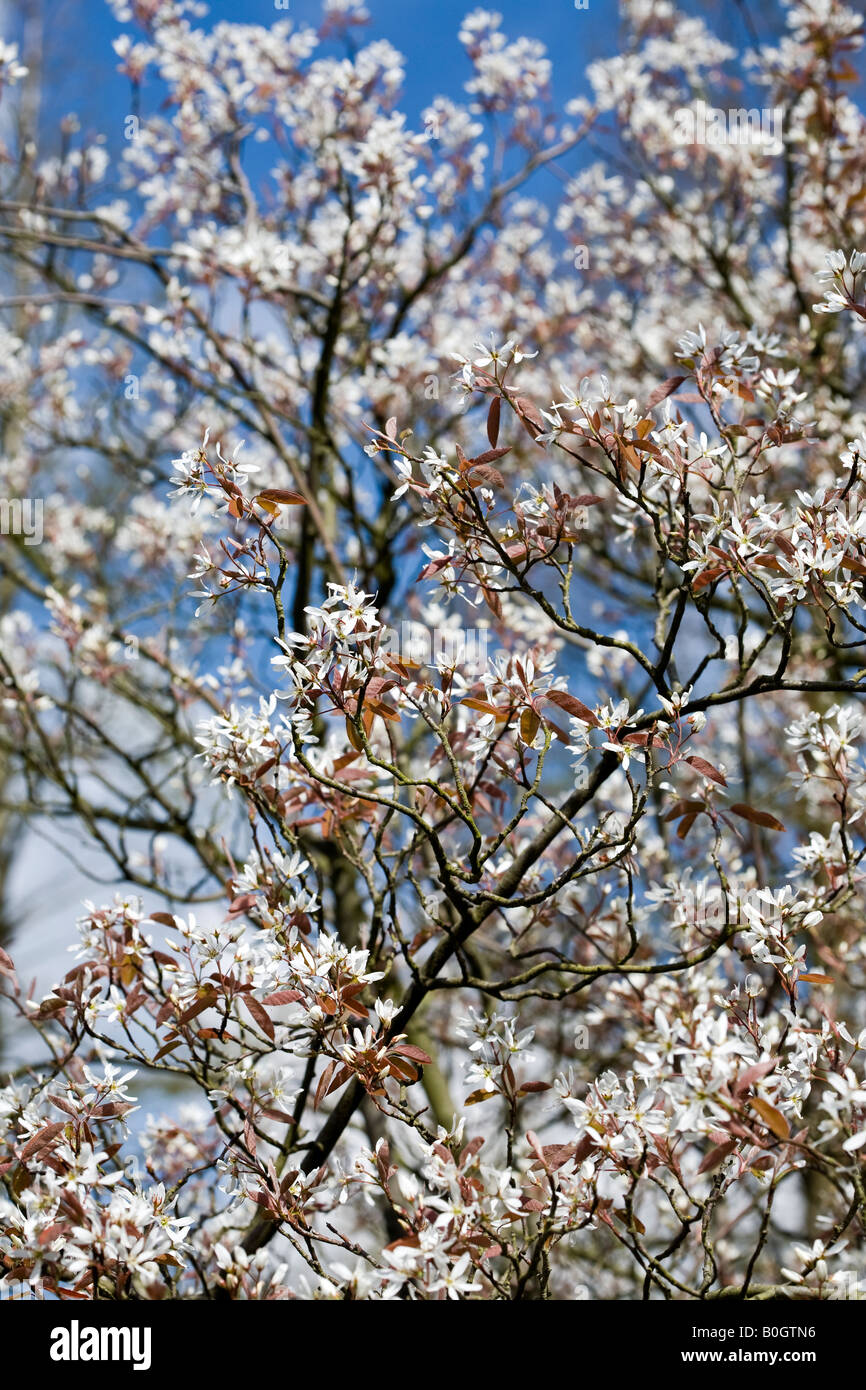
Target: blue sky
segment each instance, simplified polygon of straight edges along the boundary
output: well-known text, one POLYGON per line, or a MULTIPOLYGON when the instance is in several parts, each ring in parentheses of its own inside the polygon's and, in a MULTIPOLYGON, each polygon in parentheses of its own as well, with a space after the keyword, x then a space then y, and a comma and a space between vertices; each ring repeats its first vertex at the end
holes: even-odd
MULTIPOLYGON (((125 28, 117 24, 104 0, 41 0, 46 16, 43 104, 45 154, 55 148, 57 122, 67 111, 77 111, 87 134, 102 130, 115 150, 123 144, 123 119, 130 109, 128 82, 117 71, 111 40, 125 28)), ((437 93, 458 96, 471 68, 456 37, 462 17, 476 6, 469 0, 366 0, 373 17, 367 35, 388 38, 407 58, 407 77, 401 105, 413 123, 437 93)), ((586 90, 584 74, 589 61, 618 51, 620 28, 616 0, 589 0, 588 10, 575 10, 573 0, 504 0, 485 6, 503 13, 503 28, 510 38, 523 33, 543 40, 554 63, 553 99, 556 107, 586 90)), ((38 974, 45 984, 63 961, 78 900, 94 891, 93 883, 33 837, 29 837, 18 856, 12 895, 15 905, 24 900, 35 877, 44 885, 37 930, 20 932, 15 954, 23 975, 38 974)), ((291 0, 290 11, 277 11, 272 0, 213 0, 206 26, 214 19, 267 24, 286 16, 298 23, 317 25, 321 16, 320 0, 291 0)), ((743 33, 738 6, 730 0, 689 0, 686 6, 714 16, 719 33, 741 42, 743 33)), ((773 0, 749 0, 760 32, 764 34, 773 0)), ((160 95, 151 89, 144 94, 143 111, 153 110, 160 95)))
MULTIPOLYGON (((110 41, 126 27, 116 23, 105 0, 44 0, 48 20, 45 37, 47 87, 44 109, 50 125, 65 112, 75 109, 88 129, 102 128, 109 136, 129 107, 128 84, 118 72, 110 41)), ((388 38, 407 58, 407 80, 401 105, 412 120, 439 92, 457 96, 471 69, 456 38, 462 17, 476 6, 469 0, 366 0, 372 19, 363 34, 388 38)), ((620 24, 616 0, 588 0, 587 10, 575 10, 574 0, 504 0, 493 2, 482 7, 502 13, 504 30, 511 38, 524 34, 541 39, 554 62, 553 97, 557 107, 586 88, 584 69, 593 59, 614 54, 619 49, 620 24)), ((288 18, 299 24, 318 25, 321 17, 320 0, 290 0, 289 10, 277 10, 272 0, 213 0, 202 24, 208 28, 213 19, 266 24, 288 18)), ((684 1, 683 8, 704 13, 718 33, 740 43, 744 33, 740 7, 729 0, 684 1)), ((769 12, 776 8, 773 0, 751 0, 751 9, 758 32, 765 33, 769 12)))
MULTIPOLYGON (((408 59, 405 106, 412 115, 442 91, 454 93, 471 70, 456 37, 462 17, 476 6, 463 0, 367 0, 372 22, 357 34, 388 38, 408 59)), ((51 17, 46 46, 50 56, 54 99, 67 103, 64 109, 87 109, 90 117, 126 106, 126 81, 113 71, 116 62, 109 41, 126 27, 117 24, 103 0, 64 0, 49 7, 51 17), (70 65, 70 41, 79 58, 70 65), (98 72, 99 84, 90 82, 98 72)), ((501 13, 511 38, 523 33, 543 40, 555 59, 555 97, 565 101, 579 89, 587 61, 615 47, 618 24, 614 0, 591 0, 588 11, 576 11, 572 0, 540 0, 534 5, 507 0, 484 7, 501 13)), ((214 20, 268 24, 287 18, 300 25, 317 26, 321 18, 320 0, 290 0, 289 10, 275 10, 273 0, 212 0, 204 27, 214 20)))

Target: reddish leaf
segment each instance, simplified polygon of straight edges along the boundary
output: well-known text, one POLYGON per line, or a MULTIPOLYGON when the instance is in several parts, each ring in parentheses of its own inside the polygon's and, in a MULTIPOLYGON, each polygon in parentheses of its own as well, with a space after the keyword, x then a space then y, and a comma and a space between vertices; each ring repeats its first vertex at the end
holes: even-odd
POLYGON ((200 1014, 213 1006, 215 1002, 216 996, 211 992, 191 1006, 180 1016, 179 1025, 184 1025, 190 1022, 200 1014))
POLYGON ((698 756, 692 755, 685 758, 686 762, 693 766, 704 776, 709 778, 713 781, 722 786, 728 786, 724 775, 705 759, 698 756))
POLYGON ((676 820, 685 815, 693 813, 696 815, 705 809, 703 801, 689 800, 679 799, 663 818, 664 822, 670 822, 676 820))
POLYGON ((292 989, 277 991, 267 996, 262 1002, 265 1006, 279 1006, 289 1004, 300 1000, 303 996, 301 992, 297 990, 292 989))
POLYGON ((449 555, 445 555, 436 558, 423 568, 418 577, 419 580, 429 578, 436 574, 440 570, 453 563, 453 557, 449 555))
POLYGON ((386 1250, 393 1250, 401 1247, 416 1248, 420 1245, 420 1238, 416 1235, 411 1235, 398 1238, 385 1247, 386 1250))
POLYGON ((467 474, 467 479, 471 487, 482 486, 504 488, 505 481, 500 471, 492 466, 479 464, 472 467, 467 474))
POLYGON ((532 401, 525 397, 520 396, 512 399, 512 403, 529 435, 535 442, 537 434, 546 432, 546 425, 539 409, 532 401))
POLYGON ((319 1080, 316 1091, 314 1101, 314 1108, 317 1109, 327 1093, 328 1088, 337 1066, 337 1062, 332 1060, 326 1066, 319 1080))
POLYGON ((492 400, 489 408, 487 422, 487 433, 489 441, 492 447, 495 448, 497 444, 499 434, 501 410, 501 397, 495 396, 492 400))
POLYGON ((14 1172, 11 1182, 11 1190, 13 1197, 20 1197, 25 1190, 33 1184, 33 1174, 23 1165, 19 1165, 14 1172))
POLYGON ((481 465, 492 463, 505 456, 511 451, 510 446, 490 449, 467 461, 471 470, 481 465))
POLYGON ((698 812, 692 812, 684 816, 677 829, 677 837, 681 839, 685 839, 688 833, 697 817, 698 812))
POLYGON ((653 390, 647 402, 647 409, 649 410, 653 408, 668 396, 674 393, 686 378, 682 376, 674 376, 667 379, 653 390))
POLYGON ((232 915, 245 913, 257 903, 257 897, 254 893, 246 892, 235 897, 230 904, 228 911, 232 915))
POLYGON ((357 752, 364 752, 363 743, 360 735, 353 721, 347 716, 345 721, 346 725, 346 731, 348 739, 353 748, 357 752))
POLYGON ((744 1070, 737 1078, 732 1088, 734 1096, 744 1093, 751 1086, 774 1069, 776 1065, 776 1059, 769 1059, 760 1063, 756 1063, 744 1070))
POLYGON ((749 1100, 747 1105, 754 1109, 770 1130, 778 1137, 786 1140, 790 1134, 790 1127, 784 1116, 772 1105, 764 1099, 755 1097, 749 1100))
POLYGON ((177 963, 174 957, 168 953, 154 948, 151 952, 152 958, 159 963, 176 969, 177 963))
POLYGON ((410 1043, 402 1041, 392 1046, 391 1051, 396 1052, 422 1065, 430 1064, 432 1060, 430 1056, 420 1048, 410 1043))
POLYGON ((262 1115, 279 1123, 296 1123, 295 1117, 284 1112, 276 1108, 267 1107, 262 1109, 262 1115))
POLYGON ((63 1097, 49 1095, 47 1098, 54 1106, 73 1118, 77 1118, 78 1112, 76 1107, 63 1097))
POLYGON ((266 489, 257 495, 257 500, 284 505, 306 505, 306 500, 299 492, 283 489, 266 489))
POLYGON ((387 677, 373 677, 366 684, 365 699, 375 699, 393 688, 398 684, 393 678, 387 677))
POLYGON ((155 1021, 156 1026, 159 1027, 174 1013, 175 1009, 174 1003, 170 998, 163 1003, 156 1016, 155 1021))
POLYGON ((253 1019, 266 1034, 273 1043, 275 1037, 274 1026, 270 1018, 260 1002, 251 995, 243 995, 243 1003, 253 1019))
POLYGON ((646 732, 635 732, 622 734, 620 742, 640 746, 647 746, 651 744, 656 747, 666 747, 665 741, 657 736, 646 732))
POLYGON ((701 1163, 698 1170, 699 1174, 714 1170, 733 1152, 737 1144, 737 1139, 730 1139, 709 1151, 701 1163))
POLYGON ((478 710, 486 714, 493 714, 497 720, 502 721, 507 720, 509 716, 509 712, 499 708, 489 702, 473 698, 468 696, 461 701, 462 706, 478 710))
POLYGON ((490 609, 497 618, 502 618, 502 608, 498 593, 486 585, 482 583, 481 587, 483 596, 490 609))
POLYGON ((575 697, 565 692, 557 690, 552 690, 547 692, 543 698, 553 703, 572 716, 594 727, 600 727, 599 721, 595 715, 588 707, 575 697))
POLYGON ((751 807, 742 803, 737 803, 730 806, 730 811, 752 823, 763 827, 780 831, 784 831, 785 827, 779 820, 769 813, 751 807))
POLYGON ((65 1233, 67 1228, 64 1222, 54 1222, 39 1232, 38 1243, 44 1247, 48 1245, 61 1234, 65 1233))
POLYGON ((391 1074, 401 1081, 411 1084, 415 1082, 418 1078, 418 1072, 415 1066, 406 1061, 392 1056, 389 1060, 388 1066, 391 1074))
POLYGON ((45 1148, 65 1127, 65 1122, 55 1122, 46 1126, 31 1137, 22 1150, 20 1156, 22 1162, 45 1148))
POLYGON ((540 718, 533 709, 530 708, 523 711, 520 720, 520 736, 525 745, 532 745, 540 727, 540 718))

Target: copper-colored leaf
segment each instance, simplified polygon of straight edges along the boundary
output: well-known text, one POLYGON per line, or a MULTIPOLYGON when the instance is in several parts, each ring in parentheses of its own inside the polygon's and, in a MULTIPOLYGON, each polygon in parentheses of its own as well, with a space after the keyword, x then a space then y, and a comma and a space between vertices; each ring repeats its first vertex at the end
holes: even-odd
POLYGON ((546 431, 546 425, 543 417, 537 406, 526 397, 519 396, 511 400, 521 421, 532 439, 537 442, 537 435, 546 431))
POLYGON ((258 900, 256 894, 247 892, 240 894, 233 898, 229 906, 228 912, 233 915, 247 913, 251 908, 255 906, 258 900))
POLYGON ((600 727, 599 721, 592 710, 575 697, 563 691, 551 690, 545 694, 544 698, 558 706, 570 715, 594 727, 600 727))
POLYGON ((790 1134, 790 1127, 784 1116, 770 1103, 759 1097, 749 1098, 748 1105, 756 1112, 771 1131, 781 1139, 787 1139, 790 1134))
POLYGON ((292 1124, 296 1123, 296 1117, 278 1108, 266 1107, 261 1110, 262 1116, 273 1120, 279 1123, 292 1124))
POLYGON ((737 1077, 732 1089, 734 1095, 740 1095, 756 1082, 773 1070, 777 1064, 777 1060, 771 1058, 752 1065, 747 1068, 737 1077))
POLYGON ((393 1046, 391 1050, 400 1054, 422 1065, 430 1064, 432 1059, 424 1050, 411 1043, 401 1041, 393 1046))
POLYGON ((327 1093, 332 1078, 336 1069, 337 1065, 336 1061, 331 1060, 326 1066, 319 1080, 316 1091, 314 1101, 314 1108, 317 1109, 327 1093))
POLYGON ((472 1105, 484 1102, 495 1098, 497 1094, 495 1091, 487 1091, 479 1089, 474 1091, 464 1099, 464 1105, 472 1105))
POLYGON ((265 1033, 271 1041, 274 1041, 275 1034, 273 1022, 260 1002, 251 995, 243 995, 243 1003, 253 1019, 265 1033))
MULTIPOLYGON (((19 1164, 14 1173, 11 1182, 11 1192, 13 1197, 20 1197, 23 1192, 33 1183, 33 1174, 23 1164, 19 1164)), ((7 1277, 14 1271, 4 1270, 7 1277)))
POLYGON ((20 1156, 22 1162, 46 1147, 65 1127, 65 1122, 53 1122, 40 1130, 30 1138, 22 1150, 20 1156))
POLYGON ((357 752, 363 752, 364 750, 362 741, 359 733, 352 719, 346 716, 346 732, 350 743, 357 752))
POLYGON ((713 781, 722 786, 727 786, 726 780, 723 774, 705 759, 699 756, 691 755, 686 757, 685 761, 691 765, 704 776, 709 778, 713 781))
POLYGON ((699 1174, 714 1170, 736 1149, 737 1139, 731 1139, 708 1151, 697 1170, 699 1174))
POLYGON ((674 393, 686 378, 683 376, 674 376, 667 379, 653 390, 647 402, 647 409, 649 410, 653 408, 668 396, 674 393))
POLYGON ((539 717, 533 709, 528 708, 523 711, 520 720, 520 736, 525 745, 532 745, 540 727, 540 721, 539 717))
POLYGON ((401 1081, 411 1084, 418 1080, 418 1072, 415 1065, 408 1062, 399 1057, 391 1056, 388 1062, 388 1068, 391 1074, 401 1081))
POLYGON ((754 808, 742 803, 735 803, 730 806, 730 811, 752 823, 763 827, 780 831, 784 831, 785 827, 778 819, 769 813, 754 808))
POLYGON ((511 451, 510 446, 504 447, 493 448, 484 452, 467 461, 470 468, 473 469, 479 466, 492 463, 505 456, 511 451))
POLYGON ((497 720, 502 721, 507 720, 509 716, 509 711, 501 709, 487 701, 482 700, 471 697, 466 697, 461 702, 462 706, 478 710, 483 713, 494 715, 497 720))
POLYGON ((690 814, 696 815, 705 809, 704 804, 702 801, 678 799, 675 803, 663 818, 664 822, 670 822, 678 819, 683 816, 690 814))
POLYGON ((277 991, 267 996, 262 1002, 266 1006, 280 1006, 292 1003, 299 1000, 303 997, 300 991, 293 989, 277 991))
POLYGON ((179 1025, 185 1025, 194 1019, 200 1014, 213 1006, 215 1002, 216 997, 213 993, 209 993, 199 999, 182 1013, 179 1020, 179 1025))
POLYGON ((303 495, 293 490, 281 489, 266 489, 257 495, 257 501, 281 505, 306 505, 306 500, 303 495))
POLYGON ((502 473, 497 469, 487 464, 477 464, 472 466, 467 475, 467 479, 471 487, 482 486, 504 488, 505 482, 502 473))

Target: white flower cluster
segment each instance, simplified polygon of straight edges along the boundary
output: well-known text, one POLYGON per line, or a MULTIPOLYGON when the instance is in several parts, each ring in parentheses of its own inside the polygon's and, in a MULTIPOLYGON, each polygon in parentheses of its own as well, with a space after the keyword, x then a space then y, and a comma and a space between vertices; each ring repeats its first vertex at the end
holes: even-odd
POLYGON ((824 300, 812 306, 816 312, 827 314, 837 313, 850 308, 856 303, 857 283, 858 277, 866 266, 866 252, 852 250, 846 266, 845 252, 839 250, 825 254, 827 269, 819 273, 816 278, 822 282, 831 284, 832 288, 826 290, 824 300))
POLYGON ((26 1102, 14 1086, 0 1090, 0 1124, 15 1135, 12 1141, 29 1176, 16 1207, 4 1199, 0 1213, 0 1252, 14 1268, 26 1267, 29 1279, 43 1278, 50 1288, 61 1280, 68 1286, 97 1268, 102 1295, 122 1298, 131 1288, 139 1297, 148 1297, 151 1286, 159 1286, 167 1266, 185 1264, 191 1218, 180 1217, 162 1182, 143 1187, 113 1165, 107 1149, 84 1137, 92 1128, 121 1139, 125 1129, 124 1118, 134 1107, 125 1088, 135 1072, 120 1075, 109 1063, 101 1076, 85 1066, 80 1083, 70 1085, 45 1077, 36 1100, 26 1102), (51 1101, 63 1119, 54 1125, 48 1125, 45 1104, 51 1101))

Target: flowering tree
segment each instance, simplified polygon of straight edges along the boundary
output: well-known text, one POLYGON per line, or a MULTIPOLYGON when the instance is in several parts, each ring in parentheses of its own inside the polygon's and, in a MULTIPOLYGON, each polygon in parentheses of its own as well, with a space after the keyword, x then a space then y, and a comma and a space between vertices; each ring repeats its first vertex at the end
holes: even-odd
MULTIPOLYGON (((399 109, 402 61, 353 2, 330 0, 319 28, 215 24, 184 0, 120 0, 131 34, 115 45, 133 95, 120 162, 70 119, 51 158, 9 140, 2 169, 2 483, 8 516, 0 569, 14 600, 0 615, 2 814, 37 821, 119 893, 82 913, 74 965, 45 997, 35 997, 0 950, 0 980, 9 1009, 38 1034, 39 1059, 16 1067, 0 1095, 0 1251, 8 1279, 40 1279, 61 1297, 467 1299, 850 1297, 866 1268, 863 868, 866 513, 863 506, 866 120, 852 98, 863 19, 834 0, 784 4, 782 33, 749 32, 743 54, 666 0, 623 0, 624 51, 589 68, 592 96, 552 109, 549 62, 537 41, 506 37, 498 16, 475 10, 458 35, 471 67, 464 101, 436 100, 417 131, 399 109), (179 1099, 162 1118, 136 1119, 135 1088, 154 1072, 179 1099), (746 74, 775 127, 726 119, 746 74), (682 119, 712 93, 712 121, 682 119)), ((22 63, 12 46, 1 51, 4 102, 13 101, 22 63)))

